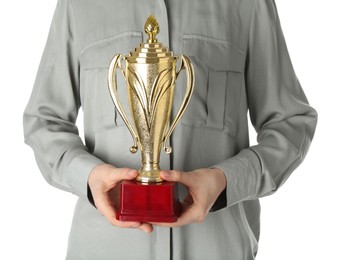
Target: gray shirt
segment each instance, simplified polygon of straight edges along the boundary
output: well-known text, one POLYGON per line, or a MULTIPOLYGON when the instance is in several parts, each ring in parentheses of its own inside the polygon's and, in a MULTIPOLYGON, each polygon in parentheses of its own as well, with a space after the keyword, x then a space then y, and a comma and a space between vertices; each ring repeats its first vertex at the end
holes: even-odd
MULTIPOLYGON (((309 105, 294 72, 286 47, 274 0, 189 0, 185 1, 141 0, 59 0, 31 98, 24 113, 25 142, 33 148, 41 173, 51 185, 79 196, 70 233, 67 259, 214 259, 245 260, 254 259, 258 246, 260 207, 258 199, 276 191, 305 157, 315 129, 317 114, 309 105), (151 13, 159 20, 161 31, 157 39, 177 54, 185 54, 191 57, 195 71, 195 90, 189 107, 175 130, 172 139, 173 152, 172 157, 162 154, 160 166, 164 169, 177 169, 186 171, 206 167, 218 167, 224 171, 227 179, 227 189, 218 199, 204 222, 173 229, 157 227, 152 234, 146 234, 138 230, 113 227, 88 201, 87 179, 94 166, 103 162, 110 163, 118 167, 140 168, 140 156, 130 154, 128 149, 133 141, 111 102, 106 82, 110 60, 115 53, 127 54, 147 37, 142 33, 145 20, 151 13), (247 111, 258 134, 258 144, 249 148, 247 111), (85 144, 81 141, 75 123, 80 107, 84 113, 85 144)), ((178 77, 173 110, 177 110, 182 101, 185 89, 185 77, 178 77)), ((125 81, 120 77, 117 82, 123 106, 127 106, 125 81)), ((183 196, 185 190, 182 186, 179 193, 183 196)))

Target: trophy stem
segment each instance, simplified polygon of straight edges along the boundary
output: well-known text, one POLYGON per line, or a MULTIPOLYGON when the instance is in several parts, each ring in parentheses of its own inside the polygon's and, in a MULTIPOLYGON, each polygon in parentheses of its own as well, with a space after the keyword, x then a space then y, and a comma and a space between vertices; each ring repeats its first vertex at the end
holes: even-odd
POLYGON ((164 181, 160 178, 160 169, 159 164, 158 162, 154 163, 147 163, 143 162, 141 169, 137 172, 139 173, 136 178, 135 180, 144 183, 155 183, 164 181))

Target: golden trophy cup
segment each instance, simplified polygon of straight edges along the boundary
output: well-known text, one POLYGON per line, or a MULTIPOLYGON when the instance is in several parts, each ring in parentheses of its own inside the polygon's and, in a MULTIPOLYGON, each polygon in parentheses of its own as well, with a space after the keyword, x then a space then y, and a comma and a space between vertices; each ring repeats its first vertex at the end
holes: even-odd
POLYGON ((159 222, 176 222, 180 209, 180 203, 177 197, 177 184, 163 181, 160 177, 160 168, 159 164, 162 145, 166 153, 170 154, 173 150, 168 144, 169 138, 182 115, 187 107, 193 91, 194 83, 194 72, 189 58, 184 55, 180 55, 180 67, 176 70, 177 57, 155 39, 160 29, 158 23, 154 16, 150 15, 145 24, 144 29, 148 36, 147 42, 143 43, 128 55, 124 57, 120 54, 115 55, 110 64, 108 78, 108 84, 112 100, 116 108, 130 132, 135 143, 130 149, 130 153, 136 153, 140 148, 142 160, 142 165, 138 172, 138 175, 134 181, 123 181, 121 185, 120 208, 117 213, 117 219, 124 221, 159 222), (176 80, 180 72, 186 69, 187 83, 184 99, 171 124, 170 121, 176 80), (130 122, 122 106, 117 93, 116 74, 117 68, 121 71, 127 84, 128 98, 133 126, 130 122), (123 59, 125 63, 125 68, 121 67, 123 59))

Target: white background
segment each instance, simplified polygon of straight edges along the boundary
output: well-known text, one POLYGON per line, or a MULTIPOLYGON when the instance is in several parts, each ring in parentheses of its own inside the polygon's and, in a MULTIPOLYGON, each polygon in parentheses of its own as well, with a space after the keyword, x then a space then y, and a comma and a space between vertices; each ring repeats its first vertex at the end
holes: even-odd
MULTIPOLYGON (((340 94, 340 32, 340 9, 338 0, 276 0, 287 43, 296 72, 312 105, 319 112, 319 122, 314 141, 305 161, 277 193, 262 200, 262 230, 258 260, 315 259, 339 259, 340 233, 340 167, 339 148, 340 118, 339 114, 340 94)), ((29 147, 23 144, 22 123, 22 114, 30 94, 45 43, 56 2, 56 0, 5 1, 1 0, 0 5, 0 87, 0 138, 1 159, 0 188, 0 259, 17 259, 54 260, 64 259, 66 250, 68 233, 71 223, 75 197, 51 187, 45 182, 36 165, 33 154, 29 147)))

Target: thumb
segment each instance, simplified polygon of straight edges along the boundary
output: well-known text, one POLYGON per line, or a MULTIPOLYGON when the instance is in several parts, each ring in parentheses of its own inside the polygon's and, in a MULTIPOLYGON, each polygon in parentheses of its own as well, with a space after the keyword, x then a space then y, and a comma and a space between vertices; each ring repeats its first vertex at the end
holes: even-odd
POLYGON ((119 182, 123 180, 131 180, 135 178, 137 176, 138 172, 135 170, 127 168, 116 168, 114 172, 113 170, 111 177, 112 175, 112 181, 115 182, 119 182))
POLYGON ((190 173, 178 171, 172 170, 170 171, 161 171, 161 178, 167 181, 169 181, 178 182, 184 184, 185 186, 189 186, 190 184, 190 173))

